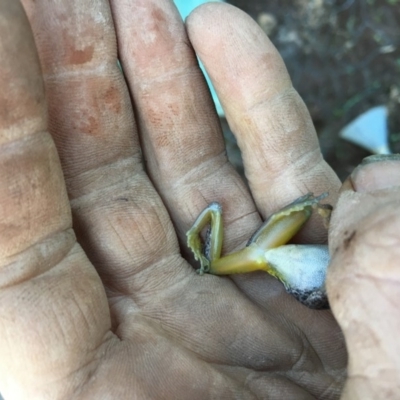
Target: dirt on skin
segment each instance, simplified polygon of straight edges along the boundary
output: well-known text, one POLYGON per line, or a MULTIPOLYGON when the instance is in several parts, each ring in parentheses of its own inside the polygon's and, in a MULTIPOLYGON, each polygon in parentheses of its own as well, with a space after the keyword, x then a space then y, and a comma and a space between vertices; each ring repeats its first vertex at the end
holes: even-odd
MULTIPOLYGON (((388 124, 390 131, 390 144, 393 152, 400 152, 400 0, 229 0, 229 2, 242 9, 254 18, 264 30, 278 49, 286 63, 294 85, 308 106, 319 136, 324 157, 336 171, 341 179, 345 179, 354 168, 370 152, 339 138, 338 133, 348 123, 362 113, 374 106, 386 104, 389 110, 388 124)), ((232 144, 228 138, 228 147, 235 164, 242 168, 232 144)))

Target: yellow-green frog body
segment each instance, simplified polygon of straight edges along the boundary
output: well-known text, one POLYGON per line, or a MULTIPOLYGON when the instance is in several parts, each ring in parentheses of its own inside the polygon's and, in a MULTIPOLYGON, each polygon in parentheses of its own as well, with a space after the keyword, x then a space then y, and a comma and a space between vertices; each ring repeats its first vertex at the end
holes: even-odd
POLYGON ((302 303, 311 308, 324 308, 328 306, 325 287, 326 270, 330 259, 327 245, 302 245, 286 244, 301 228, 315 209, 328 222, 330 214, 331 206, 319 202, 328 195, 326 193, 316 198, 311 194, 307 194, 272 215, 262 225, 251 238, 244 249, 221 257, 223 236, 222 209, 219 203, 212 203, 199 215, 191 229, 187 232, 188 246, 193 252, 196 259, 200 261, 201 266, 197 273, 201 274, 206 273, 221 275, 250 272, 258 270, 264 270, 278 279, 283 283, 287 291, 302 303), (204 249, 200 238, 200 234, 204 227, 210 223, 210 228, 204 249))

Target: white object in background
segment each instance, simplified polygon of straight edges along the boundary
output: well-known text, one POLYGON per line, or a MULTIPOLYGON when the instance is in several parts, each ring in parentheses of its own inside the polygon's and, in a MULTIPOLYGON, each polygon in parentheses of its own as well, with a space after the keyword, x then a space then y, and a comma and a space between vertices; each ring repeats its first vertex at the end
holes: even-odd
POLYGON ((387 116, 387 107, 382 105, 372 108, 359 116, 342 129, 339 134, 340 137, 360 146, 376 154, 390 154, 391 152, 389 146, 388 139, 387 116))
MULTIPOLYGON (((223 0, 216 0, 212 1, 202 0, 174 0, 177 7, 183 20, 185 20, 192 10, 202 4, 212 2, 223 2, 223 0)), ((200 61, 200 66, 205 77, 208 85, 210 89, 212 96, 217 112, 220 117, 224 117, 224 112, 220 102, 213 86, 210 79, 203 66, 200 61)))

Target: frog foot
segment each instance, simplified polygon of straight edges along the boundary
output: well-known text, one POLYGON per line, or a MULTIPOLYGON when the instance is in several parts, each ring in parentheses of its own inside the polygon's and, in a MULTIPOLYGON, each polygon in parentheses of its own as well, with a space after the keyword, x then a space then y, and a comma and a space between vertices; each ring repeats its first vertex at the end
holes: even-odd
POLYGON ((203 263, 201 258, 201 261, 200 259, 201 267, 196 270, 196 273, 199 275, 203 275, 204 273, 208 273, 210 271, 210 267, 209 262, 205 257, 202 257, 206 262, 203 263))

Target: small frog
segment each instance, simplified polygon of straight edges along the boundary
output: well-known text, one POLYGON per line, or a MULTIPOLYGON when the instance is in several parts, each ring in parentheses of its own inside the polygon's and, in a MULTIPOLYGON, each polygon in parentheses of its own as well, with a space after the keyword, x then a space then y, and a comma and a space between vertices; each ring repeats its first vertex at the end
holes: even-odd
POLYGON ((325 287, 326 272, 330 259, 327 245, 302 245, 286 244, 301 228, 315 210, 324 218, 324 222, 328 225, 332 207, 327 204, 319 204, 329 194, 325 193, 317 197, 310 193, 301 197, 270 216, 252 236, 244 249, 225 256, 221 256, 223 237, 222 207, 219 203, 213 202, 200 213, 192 227, 187 233, 187 244, 194 254, 195 259, 199 261, 201 266, 197 271, 201 276, 205 273, 220 275, 251 272, 258 270, 263 270, 280 280, 285 287, 286 291, 294 296, 299 301, 310 308, 329 308, 325 287), (210 225, 204 247, 200 237, 200 233, 208 224, 210 225))

